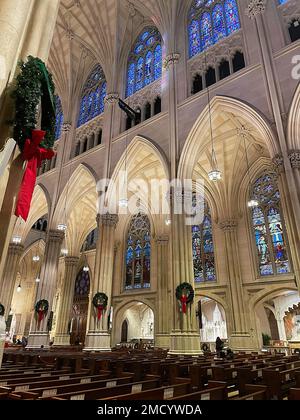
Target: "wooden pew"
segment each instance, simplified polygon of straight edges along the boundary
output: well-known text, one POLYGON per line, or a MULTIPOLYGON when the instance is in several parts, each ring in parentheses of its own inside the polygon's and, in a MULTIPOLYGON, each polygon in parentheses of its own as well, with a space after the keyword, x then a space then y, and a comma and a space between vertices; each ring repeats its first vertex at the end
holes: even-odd
MULTIPOLYGON (((88 384, 84 387, 80 386, 72 392, 62 394, 58 394, 57 397, 66 400, 93 400, 102 399, 107 397, 127 394, 139 392, 142 390, 156 389, 159 385, 159 379, 155 378, 157 379, 152 379, 134 383, 131 383, 109 387, 100 388, 95 384, 88 384)), ((55 399, 56 397, 44 398, 40 398, 41 400, 46 399, 55 399)))
POLYGON ((200 401, 205 400, 225 400, 228 398, 227 393, 227 384, 223 382, 215 381, 209 381, 207 387, 203 390, 187 394, 183 394, 179 396, 175 396, 167 399, 173 401, 178 400, 187 401, 196 400, 200 401))
POLYGON ((300 400, 300 388, 291 388, 289 391, 288 401, 289 400, 300 400))
POLYGON ((263 377, 262 384, 267 385, 268 387, 268 399, 282 399, 287 396, 290 388, 295 387, 296 381, 295 379, 296 375, 296 369, 288 370, 275 370, 263 369, 263 377))
POLYGON ((268 396, 267 387, 268 386, 258 385, 249 385, 249 384, 245 386, 245 395, 232 398, 232 400, 266 400, 268 396))

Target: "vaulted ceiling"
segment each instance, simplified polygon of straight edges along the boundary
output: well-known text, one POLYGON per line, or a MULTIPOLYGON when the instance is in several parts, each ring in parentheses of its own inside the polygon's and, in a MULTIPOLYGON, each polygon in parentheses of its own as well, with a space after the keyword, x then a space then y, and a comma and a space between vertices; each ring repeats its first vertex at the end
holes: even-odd
POLYGON ((74 99, 77 98, 88 75, 94 65, 100 63, 105 73, 109 89, 113 90, 118 88, 113 85, 114 76, 113 72, 127 55, 131 44, 144 26, 149 24, 157 26, 163 36, 165 44, 171 50, 175 47, 168 42, 175 42, 175 31, 177 20, 182 17, 189 7, 191 0, 66 0, 62 0, 60 8, 48 63, 55 80, 57 92, 61 97, 66 119, 70 118, 74 108, 74 99))

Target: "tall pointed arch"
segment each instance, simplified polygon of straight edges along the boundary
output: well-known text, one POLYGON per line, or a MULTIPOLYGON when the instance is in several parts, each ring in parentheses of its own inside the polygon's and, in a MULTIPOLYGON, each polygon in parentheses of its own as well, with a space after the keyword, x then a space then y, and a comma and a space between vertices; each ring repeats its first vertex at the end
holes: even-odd
POLYGON ((149 218, 144 214, 140 213, 133 216, 130 223, 127 235, 126 244, 126 250, 125 261, 126 267, 125 286, 125 290, 148 289, 151 287, 150 280, 151 252, 151 228, 149 218))
POLYGON ((96 117, 104 112, 104 100, 106 95, 107 85, 104 73, 100 65, 97 64, 89 75, 82 91, 81 97, 80 108, 77 125, 79 127, 85 124, 89 121, 96 117))
POLYGON ((127 81, 126 96, 128 97, 158 79, 162 77, 162 47, 161 49, 162 39, 160 33, 155 27, 151 27, 145 29, 138 37, 129 56, 127 72, 127 81))
POLYGON ((276 174, 270 172, 266 172, 257 179, 252 186, 251 191, 251 199, 257 200, 258 206, 250 209, 251 224, 255 243, 259 276, 274 276, 283 274, 287 274, 291 272, 291 268, 285 230, 285 226, 280 202, 280 195, 276 179, 276 174))

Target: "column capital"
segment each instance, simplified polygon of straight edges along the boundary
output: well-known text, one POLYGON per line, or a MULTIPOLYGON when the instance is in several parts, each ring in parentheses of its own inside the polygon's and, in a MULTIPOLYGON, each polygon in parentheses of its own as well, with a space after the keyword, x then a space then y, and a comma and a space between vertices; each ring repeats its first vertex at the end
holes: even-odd
POLYGON ((67 133, 71 131, 72 128, 72 124, 69 122, 65 122, 62 126, 62 131, 67 133))
POLYGON ((290 151, 289 155, 289 159, 291 164, 292 169, 300 169, 300 150, 292 150, 294 151, 290 151))
POLYGON ((50 230, 48 234, 48 241, 55 242, 59 243, 62 242, 65 236, 65 232, 58 230, 50 230))
POLYGON ((20 244, 11 243, 9 244, 8 253, 17 255, 21 255, 21 254, 24 250, 24 245, 20 244))
POLYGON ((231 232, 235 231, 238 225, 238 222, 234 219, 226 219, 228 220, 223 220, 223 221, 219 223, 219 227, 225 232, 231 232))
POLYGON ((155 242, 159 245, 167 245, 169 242, 169 236, 167 235, 160 235, 162 236, 158 236, 155 238, 155 242))
POLYGON ((181 57, 182 56, 178 53, 172 53, 168 55, 167 55, 165 59, 164 58, 163 66, 165 69, 169 69, 170 66, 178 63, 181 57))
POLYGON ((66 256, 68 257, 65 257, 65 265, 69 267, 75 266, 77 265, 79 261, 79 257, 70 256, 66 256))
POLYGON ((245 12, 247 16, 251 19, 255 19, 256 17, 257 16, 264 13, 266 5, 266 0, 251 0, 245 12))
POLYGON ((120 98, 119 94, 117 93, 108 93, 105 98, 104 100, 105 104, 113 104, 117 103, 120 98))
POLYGON ((283 173, 285 172, 284 163, 284 159, 282 155, 278 154, 272 159, 272 160, 275 170, 278 174, 283 173))
POLYGON ((119 220, 119 217, 117 216, 119 215, 106 213, 107 214, 98 214, 96 219, 97 221, 98 228, 101 226, 110 226, 115 228, 119 220))

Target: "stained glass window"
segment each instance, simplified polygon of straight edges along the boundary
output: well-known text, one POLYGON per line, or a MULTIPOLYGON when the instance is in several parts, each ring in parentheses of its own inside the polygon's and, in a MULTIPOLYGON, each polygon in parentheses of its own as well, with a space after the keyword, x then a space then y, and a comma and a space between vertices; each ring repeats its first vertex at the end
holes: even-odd
POLYGON ((220 1, 212 0, 194 0, 189 13, 188 38, 189 36, 189 50, 190 58, 193 57, 232 33, 240 28, 240 22, 238 8, 236 0, 224 0, 220 1))
POLYGON ((64 122, 64 118, 61 101, 58 95, 55 97, 56 107, 56 115, 55 134, 55 138, 56 140, 60 139, 62 130, 62 127, 64 122))
POLYGON ((83 125, 92 119, 104 112, 104 101, 106 94, 106 89, 107 85, 105 79, 103 71, 100 65, 97 65, 93 70, 87 80, 83 89, 81 98, 80 109, 77 126, 79 127, 83 125))
POLYGON ((86 296, 89 294, 90 286, 90 279, 89 272, 85 272, 84 270, 81 270, 77 276, 75 283, 75 296, 86 296))
POLYGON ((151 251, 151 231, 149 219, 145 214, 138 214, 132 218, 129 229, 127 238, 126 261, 126 269, 125 290, 144 289, 150 288, 150 273, 151 251))
POLYGON ((209 207, 205 202, 204 209, 204 216, 203 221, 201 225, 197 225, 192 227, 192 250, 193 254, 194 276, 195 282, 216 281, 213 237, 211 216, 209 207))
POLYGON ((131 53, 130 52, 127 74, 127 83, 126 96, 128 97, 158 79, 162 76, 162 59, 161 36, 156 28, 148 28, 137 39, 131 53))
POLYGON ((289 0, 278 0, 279 2, 279 4, 283 4, 287 2, 289 0))
POLYGON ((259 272, 260 276, 265 276, 285 274, 289 273, 291 270, 285 236, 285 231, 280 204, 280 195, 276 179, 276 175, 272 173, 266 173, 254 183, 251 194, 251 198, 255 199, 260 205, 252 209, 251 216, 257 252, 259 272))

